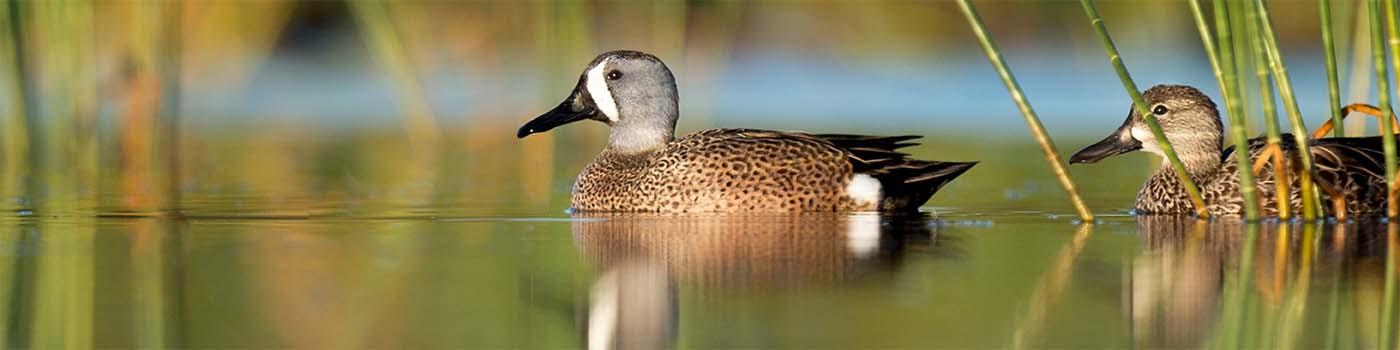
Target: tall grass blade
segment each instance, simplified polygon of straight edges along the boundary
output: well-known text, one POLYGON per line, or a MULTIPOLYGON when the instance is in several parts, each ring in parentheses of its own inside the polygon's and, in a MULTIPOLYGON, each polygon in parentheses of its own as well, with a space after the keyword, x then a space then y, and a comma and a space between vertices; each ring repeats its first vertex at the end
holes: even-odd
MULTIPOLYGON (((1377 95, 1381 110, 1385 113, 1391 114, 1393 110, 1391 100, 1392 94, 1387 71, 1385 35, 1381 28, 1382 24, 1380 0, 1369 0, 1369 15, 1371 30, 1372 57, 1377 83, 1377 95)), ((1392 117, 1388 115, 1380 120, 1380 132, 1383 142, 1383 150, 1385 157, 1387 188, 1393 188, 1395 181, 1396 164, 1395 157, 1396 153, 1392 122, 1392 117)), ((1387 197, 1387 217, 1397 217, 1397 200, 1393 193, 1387 197)))
POLYGON ((19 2, 15 1, 0 2, 0 84, 4 84, 0 89, 5 92, 3 104, 6 108, 0 111, 0 135, 3 139, 0 144, 3 149, 0 154, 3 159, 3 178, 0 178, 0 193, 5 198, 12 198, 20 192, 21 181, 24 177, 29 149, 28 126, 26 122, 27 110, 26 91, 23 62, 24 62, 22 45, 19 2))
MULTIPOLYGON (((1245 22, 1251 24, 1245 26, 1249 41, 1250 56, 1254 61, 1254 75, 1259 85, 1259 96, 1260 108, 1264 113, 1264 134, 1269 146, 1280 150, 1283 142, 1283 133, 1279 131, 1278 120, 1278 106, 1275 101, 1274 97, 1273 76, 1269 74, 1269 61, 1268 54, 1264 49, 1264 41, 1259 39, 1259 26, 1252 24, 1259 23, 1259 10, 1251 6, 1245 6, 1245 22)), ((1293 183, 1288 176, 1288 172, 1278 170, 1285 163, 1280 159, 1275 159, 1273 172, 1274 182, 1274 203, 1277 207, 1278 217, 1282 219, 1286 219, 1293 216, 1293 212, 1290 193, 1293 189, 1293 183)))
POLYGON ((1155 116, 1149 111, 1149 107, 1127 70, 1117 49, 1108 33, 1101 18, 1091 0, 1080 0, 1082 6, 1103 47, 1121 82, 1133 100, 1135 110, 1149 126, 1165 156, 1185 188, 1200 217, 1209 217, 1210 215, 1197 188, 1186 169, 1169 142, 1155 116))
MULTIPOLYGON (((1210 35, 1209 27, 1205 21, 1200 4, 1200 0, 1190 0, 1189 4, 1209 62, 1226 106, 1232 139, 1237 150, 1248 149, 1247 130, 1245 124, 1244 109, 1241 103, 1242 96, 1237 71, 1238 66, 1233 64, 1233 47, 1229 41, 1231 28, 1227 23, 1223 23, 1225 16, 1218 4, 1215 14, 1219 31, 1220 45, 1218 50, 1210 35)), ((1244 203, 1245 218, 1250 221, 1259 219, 1259 207, 1253 173, 1246 170, 1239 171, 1240 190, 1244 203)), ((1236 157, 1238 169, 1252 169, 1250 157, 1236 157)), ((1223 3, 1216 0, 1216 4, 1223 3)))
POLYGON ((403 111, 404 125, 411 144, 416 154, 430 158, 435 158, 440 141, 441 134, 425 93, 419 84, 416 71, 392 20, 389 3, 375 0, 353 0, 350 4, 358 24, 374 57, 383 65, 395 85, 403 111))
POLYGON ((1387 249, 1384 272, 1384 282, 1381 312, 1379 326, 1379 349, 1393 349, 1396 345, 1396 325, 1397 283, 1400 278, 1397 274, 1397 264, 1400 264, 1400 257, 1396 257, 1400 252, 1400 230, 1400 224, 1391 221, 1387 226, 1387 249))
POLYGON ((1081 220, 1089 223, 1095 218, 1079 194, 1073 181, 1070 177, 1065 162, 1031 106, 1014 76, 1005 62, 997 46, 987 33, 984 23, 968 0, 959 0, 958 5, 964 15, 967 19, 972 30, 977 37, 989 61, 993 65, 1011 97, 1023 116, 1033 137, 1040 146, 1044 156, 1058 179, 1061 186, 1067 193, 1081 220))
MULTIPOLYGON (((1385 0, 1384 5, 1388 40, 1391 57, 1392 74, 1400 78, 1400 54, 1400 20, 1397 20, 1397 8, 1395 0, 1385 0)), ((1381 123, 1381 134, 1391 136, 1383 143, 1386 157, 1387 180, 1388 188, 1394 188, 1397 170, 1395 156, 1395 150, 1393 130, 1394 118, 1388 115, 1381 123)), ((1393 190, 1387 198, 1387 211, 1388 217, 1395 217, 1400 216, 1400 200, 1396 198, 1393 190)), ((1389 95, 1394 94, 1393 90, 1388 89, 1377 93, 1389 95)), ((1393 110, 1385 108, 1385 113, 1393 115, 1393 110)))
POLYGON ((1318 199, 1312 181, 1312 174, 1313 165, 1311 153, 1307 151, 1308 135, 1292 86, 1287 70, 1274 33, 1268 9, 1262 0, 1254 0, 1254 6, 1259 17, 1258 25, 1260 37, 1263 41, 1268 57, 1269 66, 1274 76, 1277 87, 1288 113, 1293 135, 1300 151, 1296 152, 1301 162, 1301 168, 1305 170, 1298 172, 1302 202, 1302 215, 1305 220, 1313 220, 1317 219, 1318 199))
POLYGON ((1331 119, 1334 126, 1333 137, 1341 137, 1345 135, 1340 108, 1342 107, 1339 87, 1338 66, 1336 58, 1331 7, 1331 0, 1319 0, 1319 13, 1325 70, 1327 79, 1329 96, 1329 110, 1331 114, 1331 119))

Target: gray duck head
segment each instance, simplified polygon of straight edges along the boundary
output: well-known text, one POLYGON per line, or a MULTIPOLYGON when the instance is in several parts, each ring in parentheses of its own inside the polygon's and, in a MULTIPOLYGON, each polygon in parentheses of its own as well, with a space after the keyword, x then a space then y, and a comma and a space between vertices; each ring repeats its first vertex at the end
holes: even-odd
POLYGON ((636 51, 611 51, 599 55, 585 68, 572 92, 558 106, 528 122, 518 130, 517 136, 522 138, 531 134, 543 132, 562 125, 585 119, 597 120, 611 126, 609 148, 620 151, 642 151, 662 145, 672 140, 678 113, 678 95, 674 77, 666 65, 653 55, 636 51))
MULTIPOLYGON (((1212 172, 1220 163, 1223 134, 1222 125, 1216 105, 1210 98, 1196 88, 1183 85, 1157 85, 1144 92, 1143 96, 1162 128, 1164 133, 1182 161, 1189 168, 1212 172)), ((1131 107, 1127 118, 1122 125, 1106 138, 1075 153, 1069 163, 1093 163, 1112 156, 1137 150, 1142 150, 1164 156, 1155 136, 1141 117, 1131 107)))

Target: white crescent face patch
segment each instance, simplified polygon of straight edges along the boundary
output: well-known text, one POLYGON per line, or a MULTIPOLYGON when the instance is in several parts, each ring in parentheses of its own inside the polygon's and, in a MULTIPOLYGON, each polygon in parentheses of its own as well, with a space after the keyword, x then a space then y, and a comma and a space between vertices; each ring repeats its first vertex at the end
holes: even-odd
POLYGON ((585 84, 587 90, 592 98, 594 103, 603 114, 612 122, 618 122, 618 111, 616 103, 607 85, 606 79, 604 75, 605 68, 610 59, 604 59, 588 71, 585 84))

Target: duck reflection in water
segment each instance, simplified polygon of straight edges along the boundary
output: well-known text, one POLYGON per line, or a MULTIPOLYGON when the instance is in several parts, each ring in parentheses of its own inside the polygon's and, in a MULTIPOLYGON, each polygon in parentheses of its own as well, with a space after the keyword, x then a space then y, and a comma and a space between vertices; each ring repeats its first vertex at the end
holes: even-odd
POLYGON ((796 288, 837 285, 871 273, 897 268, 904 253, 914 251, 931 252, 937 245, 936 226, 925 215, 885 216, 877 214, 809 214, 757 216, 692 216, 604 214, 576 215, 573 230, 575 242, 586 258, 599 267, 600 273, 591 290, 587 315, 580 318, 584 342, 591 349, 648 349, 673 347, 677 334, 677 284, 701 291, 700 295, 720 295, 747 290, 796 288))
MULTIPOLYGON (((1235 221, 1205 221, 1159 216, 1139 216, 1136 223, 1144 245, 1142 253, 1135 257, 1125 284, 1125 315, 1131 326, 1136 347, 1192 348, 1219 344, 1267 347, 1291 345, 1306 348, 1331 348, 1339 345, 1320 343, 1329 330, 1324 327, 1302 326, 1328 324, 1323 320, 1306 320, 1327 315, 1333 310, 1303 310, 1303 306, 1329 307, 1322 303, 1309 303, 1308 293, 1319 293, 1330 299, 1332 293, 1342 293, 1356 302, 1348 304, 1334 304, 1338 317, 1354 319, 1363 329, 1377 329, 1377 318, 1365 316, 1367 309, 1378 309, 1386 240, 1387 225, 1258 224, 1248 225, 1235 221)), ((1375 338, 1361 333, 1341 332, 1338 337, 1353 337, 1354 344, 1368 344, 1375 338)))

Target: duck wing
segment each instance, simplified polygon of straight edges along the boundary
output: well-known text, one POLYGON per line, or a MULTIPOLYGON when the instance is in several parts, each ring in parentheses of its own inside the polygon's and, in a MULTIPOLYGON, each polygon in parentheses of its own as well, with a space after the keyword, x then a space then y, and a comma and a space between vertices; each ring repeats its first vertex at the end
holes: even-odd
POLYGON ((919 144, 911 141, 921 137, 912 135, 890 136, 878 136, 843 134, 817 134, 808 136, 822 140, 847 153, 847 157, 851 164, 855 173, 871 175, 881 182, 883 195, 881 210, 890 211, 914 211, 943 186, 971 168, 977 162, 949 162, 912 159, 909 155, 897 150, 919 144))

